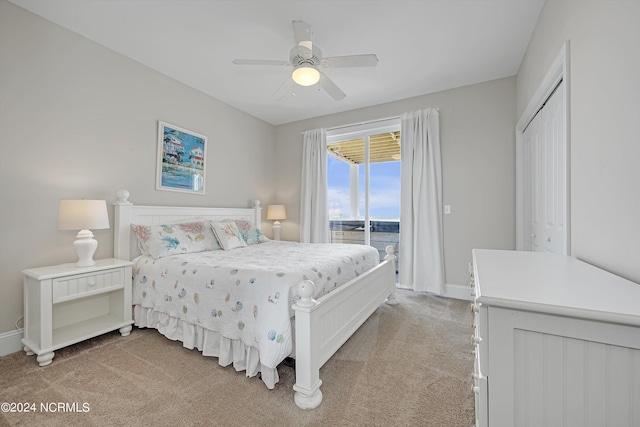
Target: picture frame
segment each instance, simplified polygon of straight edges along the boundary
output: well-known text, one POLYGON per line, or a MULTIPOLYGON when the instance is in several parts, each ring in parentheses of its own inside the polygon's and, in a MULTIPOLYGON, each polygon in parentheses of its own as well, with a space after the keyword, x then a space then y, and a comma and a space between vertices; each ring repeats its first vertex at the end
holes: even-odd
POLYGON ((197 133, 159 120, 158 125, 157 168, 156 189, 161 190, 183 192, 204 195, 206 179, 206 159, 207 137, 197 133))

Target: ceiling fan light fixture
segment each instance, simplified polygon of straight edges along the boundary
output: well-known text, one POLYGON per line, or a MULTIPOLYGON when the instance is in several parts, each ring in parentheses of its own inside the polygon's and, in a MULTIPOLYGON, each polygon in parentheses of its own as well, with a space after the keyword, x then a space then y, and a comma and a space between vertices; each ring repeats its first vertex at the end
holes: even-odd
POLYGON ((292 74, 292 78, 294 82, 302 86, 311 86, 317 83, 320 79, 320 73, 316 68, 307 66, 302 66, 295 69, 292 74))

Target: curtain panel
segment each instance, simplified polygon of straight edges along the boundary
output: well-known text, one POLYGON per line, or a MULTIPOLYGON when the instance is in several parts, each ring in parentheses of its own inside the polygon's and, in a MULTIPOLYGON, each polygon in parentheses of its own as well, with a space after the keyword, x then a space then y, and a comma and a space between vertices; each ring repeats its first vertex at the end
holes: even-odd
POLYGON ((435 293, 440 295, 445 294, 442 203, 442 178, 439 127, 439 113, 436 108, 404 113, 401 118, 401 178, 400 253, 402 258, 399 264, 399 287, 435 293))
POLYGON ((330 235, 327 186, 327 152, 326 131, 322 129, 304 131, 303 140, 303 148, 300 219, 301 234, 300 241, 304 243, 330 243, 330 235))

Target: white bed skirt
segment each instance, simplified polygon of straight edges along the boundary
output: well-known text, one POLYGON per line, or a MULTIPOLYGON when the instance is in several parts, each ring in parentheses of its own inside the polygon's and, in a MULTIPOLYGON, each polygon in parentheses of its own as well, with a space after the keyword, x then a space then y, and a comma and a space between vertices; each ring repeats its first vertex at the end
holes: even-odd
POLYGON ((269 389, 273 389, 275 385, 279 380, 277 369, 264 366, 260 363, 259 350, 254 347, 247 346, 239 340, 233 340, 225 337, 215 331, 209 330, 197 325, 190 324, 168 314, 155 311, 151 308, 134 305, 134 317, 135 325, 140 328, 154 328, 170 340, 183 342, 183 347, 191 350, 196 348, 205 356, 218 357, 218 364, 225 367, 231 364, 237 372, 246 371, 246 377, 255 377, 260 371, 262 380, 269 389))

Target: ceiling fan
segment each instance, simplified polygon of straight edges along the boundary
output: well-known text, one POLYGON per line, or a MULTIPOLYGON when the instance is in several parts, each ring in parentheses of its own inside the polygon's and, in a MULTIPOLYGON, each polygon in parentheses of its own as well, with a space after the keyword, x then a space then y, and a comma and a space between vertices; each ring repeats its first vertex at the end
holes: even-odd
POLYGON ((231 62, 237 65, 259 65, 292 66, 294 69, 290 77, 276 93, 277 93, 291 81, 303 86, 310 86, 317 84, 329 94, 334 100, 338 101, 345 98, 345 93, 318 68, 359 67, 369 67, 378 65, 378 57, 374 54, 367 54, 327 57, 323 57, 320 49, 312 43, 312 33, 310 25, 302 21, 292 20, 295 43, 289 54, 290 61, 250 59, 236 59, 231 62))

